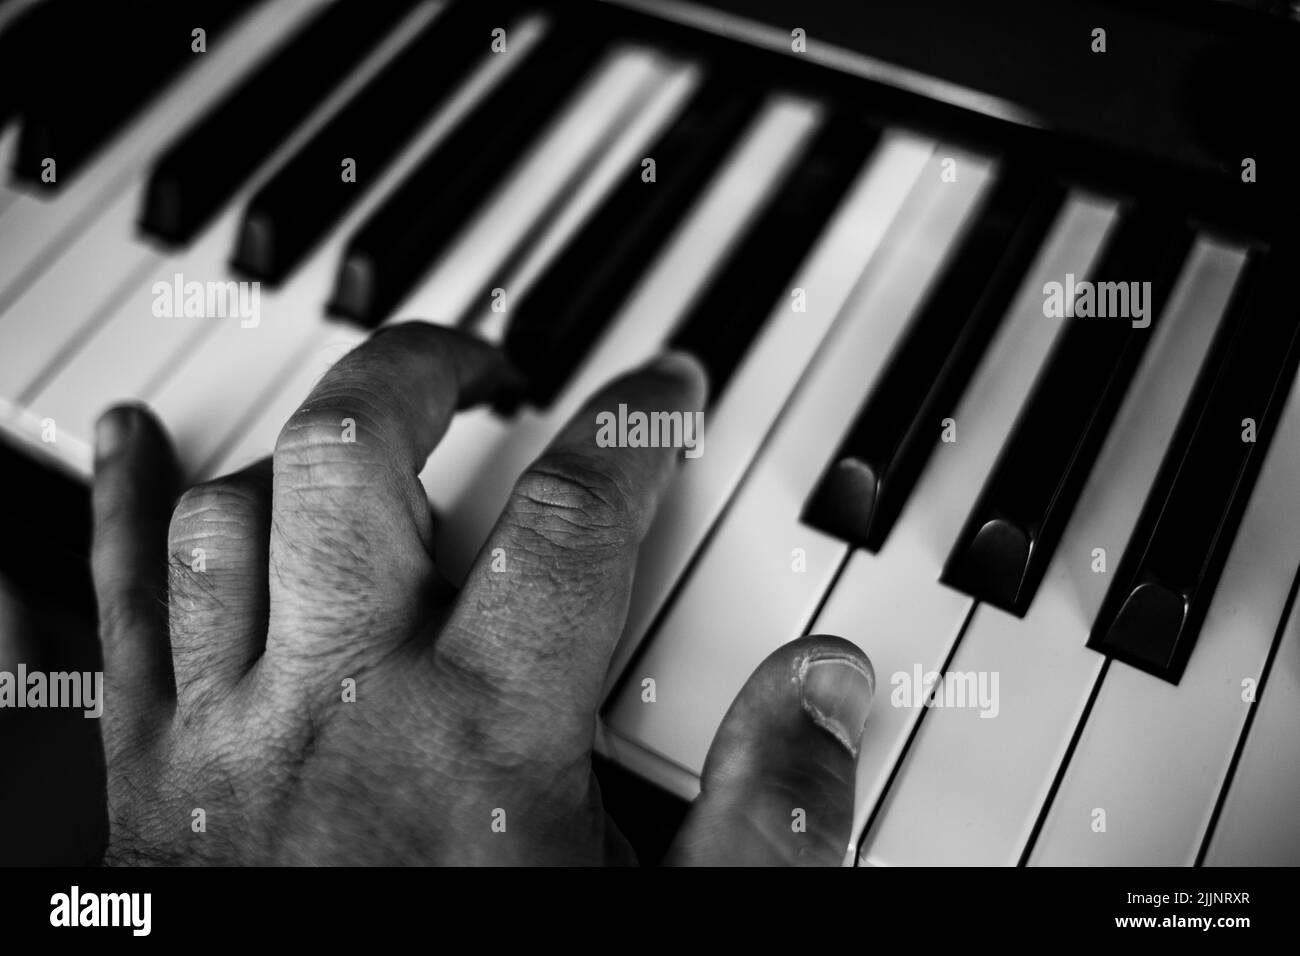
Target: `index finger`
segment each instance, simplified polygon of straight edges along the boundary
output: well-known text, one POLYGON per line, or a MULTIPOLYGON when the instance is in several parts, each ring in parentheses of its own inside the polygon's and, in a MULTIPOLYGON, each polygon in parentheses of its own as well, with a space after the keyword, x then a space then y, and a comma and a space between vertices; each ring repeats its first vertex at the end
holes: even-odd
MULTIPOLYGON (((472 694, 478 733, 537 759, 553 759, 557 765, 576 766, 589 750, 602 683, 625 620, 639 549, 676 471, 682 448, 673 438, 686 439, 688 423, 699 422, 707 388, 705 371, 694 358, 680 353, 664 357, 611 383, 588 402, 517 482, 505 510, 471 570, 448 623, 432 648, 437 670, 472 694), (603 441, 600 423, 612 420, 616 410, 633 421, 668 423, 654 440, 603 441)), ((702 440, 698 425, 689 431, 702 440)))

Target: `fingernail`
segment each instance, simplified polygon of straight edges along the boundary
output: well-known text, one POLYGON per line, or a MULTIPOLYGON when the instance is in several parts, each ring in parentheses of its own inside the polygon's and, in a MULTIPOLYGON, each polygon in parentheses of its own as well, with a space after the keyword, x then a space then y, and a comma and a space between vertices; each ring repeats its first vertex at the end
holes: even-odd
POLYGON ((135 430, 138 414, 137 410, 131 407, 117 407, 105 412, 98 420, 95 431, 95 457, 101 461, 117 454, 125 445, 135 430))
POLYGON ((798 672, 802 705, 815 723, 835 736, 855 758, 874 695, 875 678, 869 662, 845 656, 828 656, 805 659, 798 672))

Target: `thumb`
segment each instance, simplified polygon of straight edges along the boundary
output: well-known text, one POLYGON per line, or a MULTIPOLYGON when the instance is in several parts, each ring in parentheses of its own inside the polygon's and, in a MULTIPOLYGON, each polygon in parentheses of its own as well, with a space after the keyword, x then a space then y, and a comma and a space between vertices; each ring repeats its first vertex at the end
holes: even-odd
POLYGON ((673 865, 841 865, 848 851, 853 817, 857 751, 876 683, 870 662, 857 647, 838 637, 809 635, 775 650, 755 671, 732 704, 710 748, 702 774, 701 791, 664 862, 673 865))

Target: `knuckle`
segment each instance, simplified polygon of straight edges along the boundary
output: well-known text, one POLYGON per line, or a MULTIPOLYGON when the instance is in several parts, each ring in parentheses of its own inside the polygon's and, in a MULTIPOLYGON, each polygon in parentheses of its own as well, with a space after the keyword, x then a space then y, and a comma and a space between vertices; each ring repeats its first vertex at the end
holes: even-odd
POLYGON ((244 522, 255 517, 261 505, 256 491, 248 482, 232 477, 224 477, 195 486, 183 492, 173 511, 168 538, 177 543, 184 543, 226 534, 241 534, 244 522))
POLYGON ((262 523, 261 512, 265 506, 250 483, 232 478, 221 478, 191 488, 182 495, 173 511, 168 533, 169 564, 173 572, 189 568, 192 549, 199 548, 210 551, 238 548, 258 535, 262 523))
POLYGON ((382 402, 366 387, 331 388, 325 393, 316 395, 294 413, 279 432, 273 455, 273 469, 277 482, 285 481, 284 491, 307 487, 314 489, 340 488, 353 490, 372 485, 378 473, 387 471, 393 456, 393 437, 384 425, 386 417, 382 402))
POLYGON ((264 489, 246 475, 223 477, 191 488, 182 495, 173 512, 168 534, 168 588, 172 612, 191 611, 221 605, 220 594, 229 597, 231 584, 239 579, 227 580, 221 571, 222 559, 256 552, 265 534, 268 504, 264 489), (211 570, 206 566, 208 561, 215 562, 211 570), (195 566, 200 557, 203 563, 195 566))
POLYGON ((595 547, 619 548, 635 541, 643 518, 636 503, 624 488, 618 477, 577 455, 565 453, 553 453, 540 460, 521 477, 515 488, 514 503, 516 510, 528 518, 526 526, 555 547, 585 550, 595 547))
POLYGON ((301 458, 310 459, 317 457, 324 451, 336 450, 344 444, 343 438, 344 420, 351 417, 343 408, 333 402, 315 401, 298 409, 283 426, 278 435, 274 451, 274 460, 278 463, 287 458, 297 459, 301 458))

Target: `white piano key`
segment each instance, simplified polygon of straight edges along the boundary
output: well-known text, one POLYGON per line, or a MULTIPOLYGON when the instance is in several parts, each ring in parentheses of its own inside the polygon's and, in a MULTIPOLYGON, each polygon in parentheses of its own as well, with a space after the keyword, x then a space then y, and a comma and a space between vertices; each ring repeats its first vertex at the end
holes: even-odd
MULTIPOLYGON (((15 121, 7 124, 0 122, 0 170, 6 174, 12 165, 16 149, 19 132, 19 126, 15 121)), ((8 207, 18 196, 19 192, 9 185, 7 175, 0 180, 0 229, 2 229, 4 212, 8 207)), ((5 254, 0 250, 0 255, 5 254)))
MULTIPOLYGON (((793 313, 784 301, 774 306, 773 316, 733 380, 726 397, 710 414, 707 453, 686 468, 660 509, 659 518, 642 548, 627 624, 610 674, 631 652, 734 489, 864 266, 865 256, 879 238, 933 149, 933 143, 890 133, 863 172, 849 202, 836 212, 793 284, 820 291, 805 313, 793 313), (852 238, 866 239, 857 248, 852 238), (865 232, 854 232, 865 223, 865 232)), ((520 443, 514 434, 469 489, 447 510, 446 529, 476 550, 503 505, 513 479, 540 449, 542 441, 520 443), (497 485, 492 494, 483 494, 487 483, 497 485)), ((652 318, 644 313, 646 299, 637 296, 615 329, 616 336, 641 335, 640 361, 649 357, 667 336, 676 316, 665 314, 666 299, 651 300, 652 318)), ((613 375, 619 367, 596 360, 591 365, 603 379, 613 375)), ((575 397, 584 400, 598 384, 594 382, 575 397)), ((688 304, 677 287, 674 300, 688 304)), ((445 561, 456 572, 463 566, 445 561)), ((553 420, 547 433, 559 425, 553 420)))
POLYGON ((683 211, 683 223, 654 262, 554 406, 547 412, 526 408, 519 413, 513 431, 489 412, 477 411, 460 415, 421 476, 439 510, 463 516, 442 542, 444 570, 458 577, 476 552, 519 471, 539 452, 554 433, 605 380, 653 356, 723 253, 759 209, 766 194, 775 187, 820 119, 820 112, 808 102, 781 99, 769 105, 751 127, 695 209, 683 211))
MULTIPOLYGON (((1204 863, 1209 866, 1273 865, 1300 866, 1300 811, 1297 796, 1300 792, 1300 749, 1296 742, 1296 729, 1300 724, 1300 603, 1295 604, 1265 684, 1256 698, 1254 718, 1217 822, 1210 839, 1204 863)), ((1300 475, 1292 475, 1291 487, 1300 485, 1300 475)))
MULTIPOLYGON (((278 390, 266 399, 254 420, 243 426, 233 444, 229 448, 216 447, 219 458, 213 465, 200 460, 196 475, 199 481, 238 470, 272 453, 281 428, 328 369, 344 355, 368 337, 361 329, 345 324, 321 326, 313 332, 305 349, 292 359, 278 390)), ((223 422, 222 431, 229 432, 228 426, 223 422)))
POLYGON ((61 263, 41 276, 0 316, 0 395, 19 403, 30 398, 53 364, 76 349, 108 315, 144 281, 143 276, 163 260, 162 254, 132 240, 138 207, 136 197, 128 192, 118 197, 95 223, 64 250, 61 263))
MULTIPOLYGON (((896 674, 939 669, 970 611, 970 598, 938 582, 944 560, 1030 390, 1032 383, 1064 321, 1043 316, 1043 284, 1069 272, 1087 273, 1115 219, 1115 204, 1073 194, 1068 199, 956 409, 956 442, 938 442, 940 423, 935 423, 936 448, 911 497, 878 555, 859 550, 852 555, 811 629, 814 633, 836 634, 858 644, 872 660, 882 687, 896 674)), ((915 709, 894 706, 882 692, 868 722, 861 747, 856 788, 855 832, 860 831, 879 797, 919 715, 915 709)))
MULTIPOLYGON (((218 473, 230 472, 265 454, 270 454, 280 428, 323 371, 324 365, 296 371, 244 435, 209 472, 218 473)), ((438 460, 445 458, 454 466, 454 474, 463 476, 463 491, 476 487, 473 463, 482 458, 493 442, 502 440, 508 428, 487 411, 477 410, 459 416, 438 452, 438 460), (465 454, 455 454, 462 446, 465 454)), ((737 220, 756 206, 763 179, 755 175, 754 167, 764 164, 757 156, 748 156, 743 168, 750 178, 733 177, 732 186, 748 186, 747 190, 733 189, 711 208, 711 214, 697 229, 697 233, 717 233, 724 237, 728 222, 737 220)), ((532 436, 532 450, 545 438, 545 433, 559 424, 553 417, 543 420, 524 411, 524 418, 534 422, 512 441, 517 445, 526 445, 532 436)), ((792 133, 789 128, 774 124, 753 152, 771 156, 792 133)), ((682 241, 686 263, 707 264, 710 258, 704 241, 682 241)), ((620 368, 635 362, 655 346, 633 347, 632 355, 617 356, 608 350, 605 359, 620 368)), ((446 494, 433 494, 438 506, 447 506, 446 494)), ((431 479, 438 469, 431 462, 424 479, 431 479)), ((659 306, 671 313, 671 304, 658 297, 659 306)), ((670 90, 664 105, 670 105, 677 94, 670 90)), ((512 32, 516 39, 512 48, 521 49, 519 34, 512 32)), ((360 342, 365 333, 356 332, 352 343, 360 342)), ((597 383, 589 374, 588 383, 592 389, 597 383)), ((447 486, 438 482, 439 492, 446 492, 447 486)), ((659 97, 649 110, 659 109, 659 97)), ((776 176, 777 166, 773 165, 770 176, 776 176)), ((649 135, 649 131, 643 130, 635 135, 649 135)), ((715 247, 723 239, 715 238, 715 247)))
MULTIPOLYGON (((142 247, 126 247, 117 239, 118 255, 127 250, 137 254, 138 264, 109 299, 107 309, 93 311, 86 326, 59 340, 51 336, 41 341, 41 351, 53 351, 62 340, 62 347, 51 357, 48 371, 23 388, 24 423, 32 424, 50 417, 60 424, 60 450, 75 469, 89 475, 91 464, 90 440, 95 418, 111 403, 141 399, 151 378, 180 359, 185 349, 214 332, 216 322, 240 323, 239 317, 217 319, 153 314, 156 283, 172 286, 177 273, 187 282, 226 281, 225 260, 237 213, 232 209, 183 256, 168 257, 147 251, 139 258, 142 247)), ((27 324, 45 314, 29 308, 26 301, 64 275, 62 269, 37 285, 11 313, 27 324)), ((97 229, 93 233, 107 250, 115 240, 97 229)), ((76 250, 76 262, 88 261, 76 250)), ((236 377, 235 370, 226 370, 228 378, 236 377)))
POLYGON ((698 66, 690 65, 673 70, 651 99, 592 168, 582 172, 579 181, 562 190, 563 195, 572 194, 553 221, 538 223, 543 227, 535 243, 520 256, 518 262, 508 265, 506 275, 494 284, 506 290, 510 307, 503 312, 494 312, 487 304, 478 316, 465 321, 478 335, 496 344, 502 343, 512 310, 525 300, 531 287, 554 260, 563 253, 565 246, 630 168, 638 168, 645 151, 668 123, 679 114, 687 99, 700 86, 702 71, 698 66))
POLYGON ((397 318, 419 317, 443 323, 458 322, 538 221, 608 144, 611 137, 641 112, 641 108, 670 77, 672 66, 662 55, 646 48, 628 47, 612 50, 559 118, 465 228, 459 238, 430 269, 427 279, 394 311, 397 318))
MULTIPOLYGON (((357 227, 437 142, 443 139, 531 51, 546 30, 546 22, 537 16, 510 25, 511 56, 485 54, 483 61, 425 127, 404 148, 401 155, 280 289, 261 289, 262 321, 254 328, 242 328, 238 322, 224 322, 167 370, 166 379, 143 394, 172 431, 181 461, 197 478, 234 431, 252 424, 248 421, 278 392, 305 343, 315 341, 324 325, 323 307, 330 294, 344 247, 357 227), (229 388, 230 369, 239 369, 240 388, 229 388)), ((260 454, 271 452, 276 432, 271 432, 272 441, 260 454)), ((274 402, 275 415, 283 407, 274 402)))
MULTIPOLYGON (((360 64, 316 108, 309 119, 287 138, 216 220, 189 249, 167 257, 154 256, 127 282, 125 295, 115 298, 107 316, 96 312, 94 327, 81 330, 58 352, 59 364, 23 388, 24 424, 55 418, 61 429, 59 448, 73 468, 88 474, 91 462, 88 441, 95 418, 110 401, 142 398, 165 380, 175 365, 225 323, 242 324, 239 316, 205 317, 154 314, 156 283, 171 284, 177 274, 187 283, 225 283, 231 281, 226 262, 234 241, 244 205, 264 177, 304 142, 409 42, 442 9, 438 3, 417 5, 360 64)), ((93 268, 91 256, 115 240, 125 249, 148 249, 123 243, 112 222, 96 222, 84 238, 15 305, 28 323, 29 302, 39 291, 60 286, 78 289, 82 270, 93 268)), ((12 314, 0 317, 0 340, 12 314)), ((113 207, 137 200, 125 195, 113 207)), ((143 190, 143 176, 134 189, 143 190)))
MULTIPOLYGON (((58 247, 52 262, 40 263, 40 268, 6 290, 0 285, 0 373, 0 395, 16 404, 31 398, 38 383, 42 385, 56 360, 70 356, 99 323, 107 319, 133 285, 154 265, 164 260, 153 246, 136 240, 135 220, 140 208, 150 157, 142 157, 130 181, 109 192, 107 206, 89 211, 76 222, 81 229, 69 243, 58 247)), ((26 223, 20 209, 0 221, 0 231, 27 239, 35 229, 57 221, 68 203, 76 203, 82 181, 79 177, 68 189, 68 195, 40 201, 24 197, 25 202, 40 202, 39 223, 26 223)), ((290 19, 279 36, 298 23, 308 9, 298 2, 300 16, 290 19)), ((112 157, 93 163, 87 173, 92 179, 112 157)), ((202 112, 189 103, 189 119, 202 112)), ((223 51, 231 44, 229 40, 220 44, 223 51)))
MULTIPOLYGON (((801 524, 803 503, 917 308, 991 178, 987 161, 967 155, 957 160, 964 176, 956 183, 942 182, 942 166, 952 151, 936 150, 895 216, 897 193, 881 189, 848 213, 851 227, 840 238, 868 264, 829 336, 788 405, 671 608, 606 711, 606 729, 620 740, 628 739, 699 775, 711 740, 730 703, 758 664, 774 649, 802 634, 849 548, 842 541, 801 524), (641 701, 641 679, 654 678, 658 700, 650 707, 641 701), (805 570, 797 574, 792 567, 795 548, 802 549, 805 570)), ((809 298, 822 295, 823 287, 808 285, 809 298)))
MULTIPOLYGON (((79 235, 105 208, 133 187, 154 157, 224 92, 236 85, 320 6, 325 0, 283 0, 275 3, 259 3, 172 84, 164 93, 51 199, 16 189, 0 220, 5 241, 0 243, 0 313, 57 259, 61 248, 79 235)), ((125 245, 134 234, 134 229, 118 238, 125 245)))
MULTIPOLYGON (((1248 504, 1186 670, 1177 686, 1118 661, 1111 663, 1032 852, 1031 865, 1191 865, 1196 859, 1250 706, 1244 693, 1247 680, 1258 683, 1300 559, 1300 510, 1295 507, 1295 476, 1300 473, 1300 389, 1293 388, 1248 504), (1105 810, 1105 832, 1093 832, 1096 809, 1105 810)), ((1293 827, 1296 819, 1293 808, 1288 821, 1293 827)))
POLYGON ((890 225, 926 168, 935 146, 934 141, 898 131, 886 131, 876 150, 791 281, 790 287, 808 290, 806 312, 794 312, 787 295, 777 303, 719 401, 705 418, 706 451, 684 468, 663 502, 639 556, 636 582, 625 628, 611 665, 606 688, 607 693, 651 625, 660 608, 734 492, 856 284, 878 244, 891 242, 890 225))
POLYGON ((1110 576, 1093 572, 1094 548, 1104 548, 1110 572, 1118 563, 1210 345, 1245 257, 1243 251, 1202 240, 1196 245, 1114 423, 1033 604, 1023 620, 987 605, 978 606, 949 666, 951 674, 998 675, 995 716, 985 718, 977 707, 931 709, 925 716, 862 850, 871 862, 893 865, 1014 865, 1021 857, 1104 659, 1085 645, 1110 576))
MULTIPOLYGON (((221 473, 241 466, 253 458, 270 453, 279 429, 322 372, 293 373, 288 388, 279 391, 249 428, 249 433, 243 437, 210 468, 204 467, 203 472, 221 473)), ((622 163, 646 142, 671 115, 699 79, 694 70, 678 70, 652 99, 627 134, 619 138, 610 155, 601 161, 605 190, 611 181, 610 158, 616 164, 622 163)), ((473 96, 465 105, 463 112, 467 112, 505 73, 499 67, 503 57, 490 57, 485 69, 494 71, 489 84, 478 84, 473 96)), ((541 35, 529 33, 521 26, 511 30, 512 50, 523 52, 541 35)), ((530 268, 535 269, 539 257, 536 251, 529 255, 518 281, 511 284, 512 293, 521 294, 533 277, 527 274, 530 268)), ((574 199, 579 217, 599 200, 600 190, 592 191, 584 184, 583 195, 574 199)), ((407 152, 413 164, 435 140, 425 136, 407 152)), ((558 227, 566 234, 575 227, 575 210, 567 206, 558 227)), ((543 260, 557 253, 552 234, 541 242, 543 260)), ((339 250, 331 248, 324 256, 332 268, 337 261, 339 250)), ((338 232, 345 237, 352 233, 349 225, 338 232)), ((449 130, 456 120, 449 117, 443 131, 449 130)), ((365 337, 359 332, 352 339, 354 345, 365 337)), ((161 408, 168 403, 160 397, 158 403, 161 408)), ((395 182, 404 174, 403 170, 394 176, 395 182)), ((360 219, 369 213, 367 209, 359 213, 360 219)), ((381 185, 378 192, 382 194, 387 190, 381 185)), ((231 340, 239 341, 232 331, 231 340)), ((190 429, 197 434, 201 429, 190 429)))
POLYGON ((763 199, 776 188, 821 118, 820 110, 809 102, 781 97, 765 107, 694 208, 683 212, 682 224, 667 242, 557 401, 544 413, 527 407, 509 424, 482 408, 459 415, 420 476, 431 499, 445 520, 438 539, 438 559, 443 574, 458 583, 498 516, 516 478, 584 401, 609 379, 651 358, 660 348, 725 251, 762 206, 763 199))

